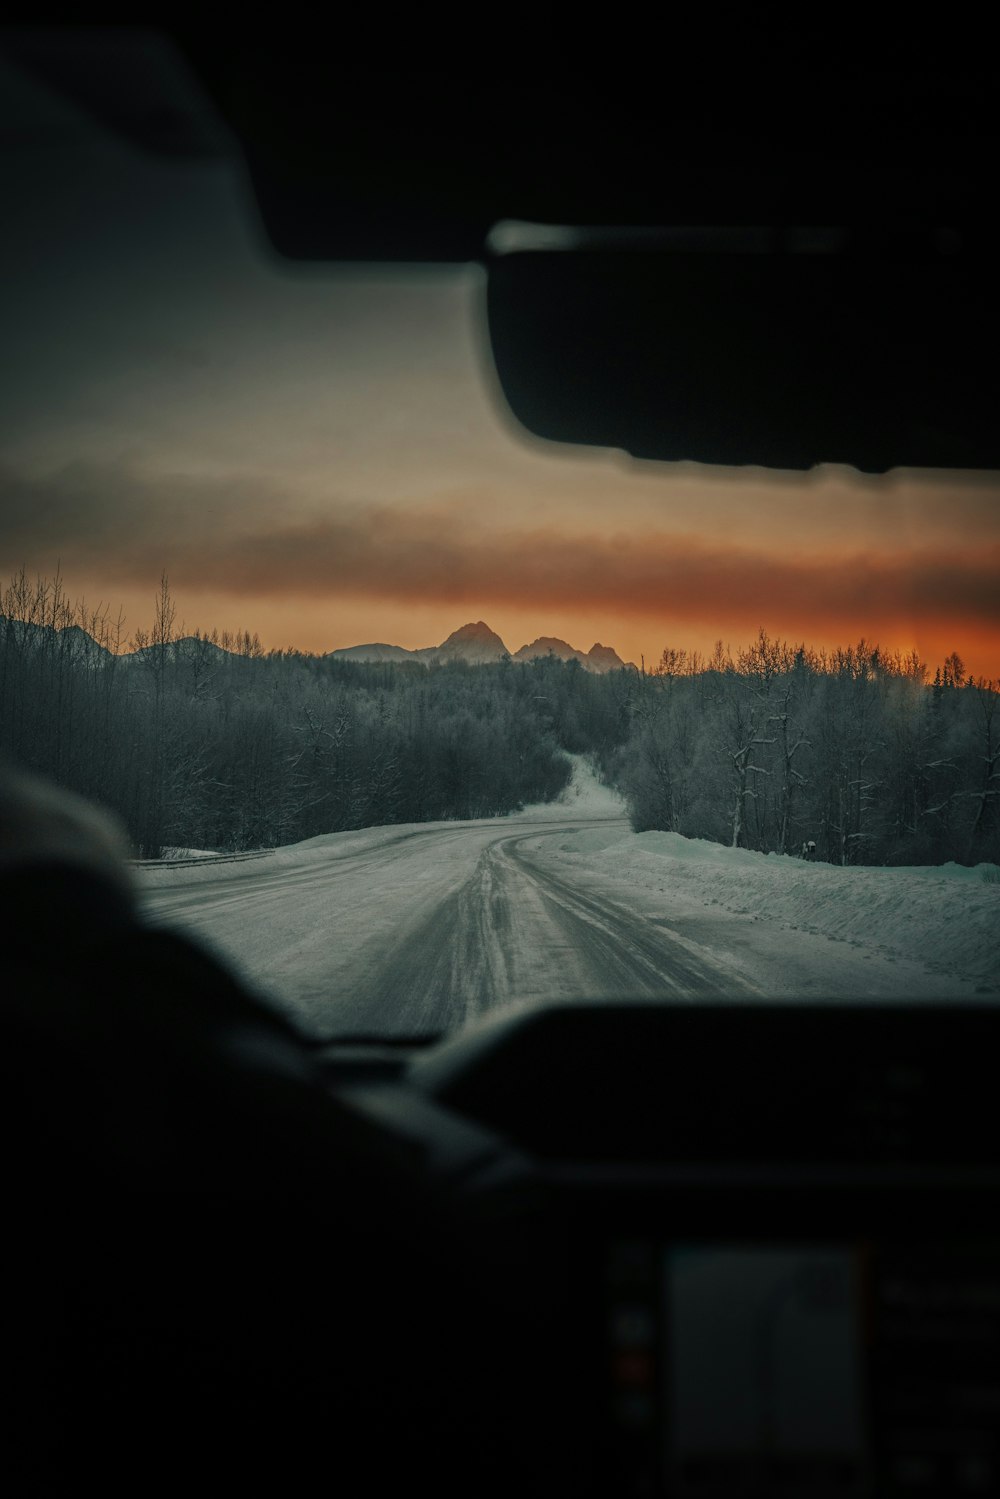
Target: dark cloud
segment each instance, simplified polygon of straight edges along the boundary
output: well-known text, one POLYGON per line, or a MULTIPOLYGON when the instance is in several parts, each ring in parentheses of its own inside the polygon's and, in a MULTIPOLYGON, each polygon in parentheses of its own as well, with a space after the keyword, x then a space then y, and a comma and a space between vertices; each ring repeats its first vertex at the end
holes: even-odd
POLYGON ((137 472, 126 463, 106 464, 80 460, 40 479, 26 477, 11 467, 0 465, 0 554, 8 565, 49 566, 54 553, 88 568, 105 567, 109 577, 125 580, 145 579, 151 566, 158 572, 175 557, 219 553, 229 535, 261 535, 289 505, 288 497, 273 483, 250 476, 197 478, 185 476, 152 477, 137 472))
POLYGON ((166 569, 176 587, 245 598, 386 599, 401 603, 567 608, 639 617, 653 615, 707 625, 756 625, 762 618, 792 631, 831 626, 865 629, 899 622, 1000 625, 1000 545, 826 555, 787 556, 760 546, 724 545, 637 528, 608 535, 582 535, 554 527, 512 530, 493 529, 470 511, 468 521, 453 512, 343 509, 328 518, 303 522, 275 486, 261 480, 142 480, 124 471, 79 465, 43 482, 7 477, 0 494, 3 516, 0 551, 9 569, 24 562, 45 572, 60 558, 66 576, 78 569, 107 583, 151 583, 166 569))
POLYGON ((384 512, 368 522, 334 522, 277 533, 261 544, 250 538, 233 539, 219 571, 201 565, 197 582, 242 593, 375 596, 410 602, 561 607, 669 617, 700 622, 755 622, 762 618, 817 625, 858 622, 866 627, 907 618, 1000 624, 1000 545, 978 552, 788 558, 655 533, 613 537, 577 536, 546 530, 490 534, 440 518, 414 519, 384 512))

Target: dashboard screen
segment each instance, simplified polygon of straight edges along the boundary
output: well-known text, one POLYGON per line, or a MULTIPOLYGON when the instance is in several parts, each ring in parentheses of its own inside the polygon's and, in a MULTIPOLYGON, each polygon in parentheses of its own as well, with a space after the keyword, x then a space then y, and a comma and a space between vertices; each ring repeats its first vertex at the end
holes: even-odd
POLYGON ((988 1494, 1000 1487, 1000 1246, 993 1242, 665 1242, 638 1238, 613 1244, 609 1260, 607 1346, 610 1373, 612 1473, 621 1493, 678 1496, 821 1495, 988 1494))
POLYGON ((867 1466, 863 1356, 863 1283, 857 1251, 835 1247, 677 1247, 668 1248, 663 1262, 666 1359, 662 1389, 666 1472, 672 1494, 758 1492, 762 1481, 781 1489, 848 1494, 864 1492, 867 1466))

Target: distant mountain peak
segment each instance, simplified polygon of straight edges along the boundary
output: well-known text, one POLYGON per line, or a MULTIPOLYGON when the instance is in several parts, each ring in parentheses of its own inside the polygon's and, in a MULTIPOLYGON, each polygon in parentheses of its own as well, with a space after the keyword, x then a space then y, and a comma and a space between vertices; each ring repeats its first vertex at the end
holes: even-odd
POLYGON ((542 650, 550 650, 557 654, 564 651, 573 654, 580 654, 565 641, 557 637, 537 637, 529 646, 521 647, 522 651, 541 649, 542 650))
POLYGON ((592 665, 592 669, 605 670, 613 670, 622 668, 625 664, 614 649, 596 641, 587 654, 587 659, 592 665))
POLYGON ((625 664, 613 649, 598 642, 585 654, 558 637, 538 637, 535 641, 520 648, 515 654, 514 659, 520 661, 529 661, 540 657, 553 656, 563 661, 577 661, 587 670, 600 673, 621 668, 625 664))
POLYGON ((414 653, 402 647, 382 642, 376 642, 335 650, 328 654, 332 657, 352 661, 371 663, 387 661, 401 661, 413 658, 414 653))
POLYGON ((515 660, 526 661, 551 655, 563 661, 576 660, 582 663, 585 659, 582 654, 562 639, 555 637, 538 637, 531 643, 520 648, 514 655, 515 660))
POLYGON ((462 626, 450 635, 432 654, 436 660, 464 659, 476 663, 500 660, 509 653, 502 639, 482 620, 462 626))
POLYGON ((502 650, 506 651, 503 641, 483 620, 472 623, 467 623, 450 634, 438 649, 442 649, 454 643, 473 641, 496 643, 502 650))

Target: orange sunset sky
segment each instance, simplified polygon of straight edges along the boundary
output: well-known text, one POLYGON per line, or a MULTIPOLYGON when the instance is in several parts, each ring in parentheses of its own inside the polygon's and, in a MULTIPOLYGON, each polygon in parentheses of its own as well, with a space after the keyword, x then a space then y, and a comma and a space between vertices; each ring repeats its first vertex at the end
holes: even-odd
POLYGON ((0 407, 0 573, 61 571, 69 594, 124 607, 128 630, 149 626, 160 573, 166 572, 185 628, 257 630, 265 646, 318 651, 379 640, 410 647, 434 645, 466 621, 484 619, 513 650, 540 635, 558 635, 584 651, 599 639, 629 660, 655 662, 666 644, 709 652, 718 637, 736 648, 764 629, 819 646, 868 639, 936 663, 956 649, 974 674, 1000 677, 1000 475, 898 472, 874 478, 831 467, 805 475, 632 462, 620 454, 545 444, 514 427, 497 388, 485 338, 484 273, 477 268, 287 268, 266 253, 245 182, 230 162, 167 161, 140 155, 7 66, 0 70, 0 126, 19 146, 0 151, 0 187, 11 210, 2 248, 5 346, 0 407))

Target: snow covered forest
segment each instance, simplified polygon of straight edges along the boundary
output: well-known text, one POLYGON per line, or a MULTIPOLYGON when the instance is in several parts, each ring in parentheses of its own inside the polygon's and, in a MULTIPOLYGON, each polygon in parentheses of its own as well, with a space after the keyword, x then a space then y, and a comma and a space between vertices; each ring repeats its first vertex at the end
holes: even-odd
POLYGON ((154 858, 169 846, 235 850, 276 846, 319 834, 395 823, 492 816, 558 797, 571 777, 566 752, 592 754, 603 775, 625 795, 635 831, 658 829, 764 852, 792 852, 814 839, 817 858, 839 864, 1000 863, 1000 699, 997 682, 969 679, 955 654, 932 674, 914 657, 893 656, 866 642, 824 654, 767 637, 733 655, 720 644, 710 658, 667 649, 653 671, 629 667, 601 676, 550 656, 523 663, 422 665, 411 661, 366 663, 262 649, 255 635, 181 636, 165 581, 157 600, 152 628, 126 638, 121 618, 71 602, 59 581, 30 583, 22 573, 0 596, 0 752, 112 808, 123 818, 139 854, 154 858))
POLYGON ((763 852, 794 853, 808 840, 816 841, 816 857, 837 864, 910 864, 1000 862, 1000 683, 969 677, 955 652, 930 676, 918 657, 887 653, 869 641, 824 653, 772 639, 761 631, 756 642, 734 655, 719 645, 709 660, 666 649, 655 672, 637 681, 626 740, 608 759, 606 773, 627 795, 635 830, 660 829, 763 852))
POLYGON ((459 663, 431 672, 419 665, 365 665, 288 652, 264 653, 255 635, 175 637, 173 602, 165 585, 157 600, 153 628, 126 641, 111 614, 71 607, 57 584, 26 588, 22 578, 5 589, 0 616, 0 751, 115 810, 123 820, 140 855, 153 858, 170 845, 232 850, 277 846, 321 833, 400 822, 491 816, 559 795, 571 772, 526 677, 516 667, 496 674, 459 663))

